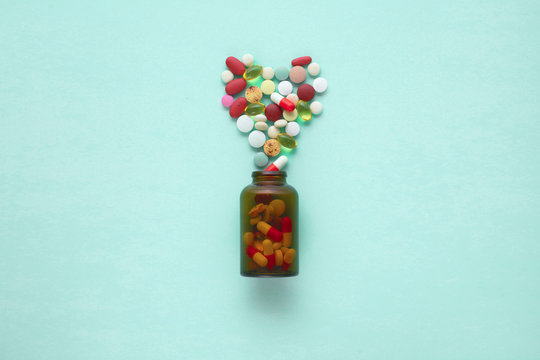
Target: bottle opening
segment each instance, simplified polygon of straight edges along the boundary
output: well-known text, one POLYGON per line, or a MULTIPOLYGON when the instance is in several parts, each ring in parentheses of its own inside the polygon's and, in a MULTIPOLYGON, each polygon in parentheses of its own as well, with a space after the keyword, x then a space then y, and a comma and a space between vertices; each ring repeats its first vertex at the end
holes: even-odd
POLYGON ((275 182, 282 183, 284 182, 287 175, 285 171, 255 171, 253 172, 252 173, 252 177, 254 182, 275 182))

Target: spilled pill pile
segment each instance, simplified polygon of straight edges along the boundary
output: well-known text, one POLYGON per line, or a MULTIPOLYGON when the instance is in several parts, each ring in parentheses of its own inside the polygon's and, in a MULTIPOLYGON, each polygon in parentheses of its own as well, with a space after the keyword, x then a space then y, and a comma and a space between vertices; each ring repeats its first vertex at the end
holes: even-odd
POLYGON ((325 92, 327 88, 327 80, 319 76, 321 70, 320 65, 312 61, 311 56, 303 56, 292 60, 290 67, 282 66, 275 68, 255 64, 253 55, 245 54, 240 60, 232 56, 228 57, 225 62, 228 69, 221 74, 221 78, 225 85, 225 93, 221 100, 223 106, 229 109, 229 115, 236 120, 237 127, 240 132, 248 134, 248 142, 253 148, 263 150, 256 153, 254 157, 254 162, 257 167, 265 167, 270 158, 277 156, 281 153, 282 148, 293 149, 297 147, 296 137, 301 133, 301 123, 312 120, 312 115, 317 115, 321 113, 323 108, 319 101, 312 101, 316 95, 325 92), (308 75, 312 78, 311 84, 307 83, 308 75))

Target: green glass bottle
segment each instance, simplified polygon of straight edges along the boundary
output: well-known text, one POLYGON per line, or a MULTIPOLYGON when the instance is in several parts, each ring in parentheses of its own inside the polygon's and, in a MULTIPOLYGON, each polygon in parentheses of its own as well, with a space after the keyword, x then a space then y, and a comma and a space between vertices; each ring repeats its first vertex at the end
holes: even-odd
POLYGON ((254 277, 278 277, 297 276, 299 271, 298 236, 298 192, 285 182, 286 172, 282 171, 256 171, 252 173, 253 182, 244 188, 240 197, 240 224, 241 228, 240 241, 240 275, 254 277))

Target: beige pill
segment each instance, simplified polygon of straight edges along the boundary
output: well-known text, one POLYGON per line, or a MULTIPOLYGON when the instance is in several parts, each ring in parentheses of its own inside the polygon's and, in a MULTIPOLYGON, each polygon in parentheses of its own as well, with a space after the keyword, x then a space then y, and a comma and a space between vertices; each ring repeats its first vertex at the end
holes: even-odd
MULTIPOLYGON (((282 247, 282 243, 280 242, 274 242, 272 245, 274 250, 278 250, 282 247)), ((279 252, 281 252, 280 250, 279 252)))
POLYGON ((255 225, 262 219, 261 216, 258 216, 254 218, 251 218, 249 221, 251 225, 255 225))
POLYGON ((271 201, 269 205, 273 207, 274 208, 275 216, 279 217, 280 216, 285 212, 285 203, 283 200, 279 199, 275 199, 271 201))
POLYGON ((263 254, 266 255, 270 255, 274 252, 273 249, 272 245, 272 241, 268 239, 266 239, 262 241, 263 250, 263 254))
POLYGON ((283 262, 283 255, 281 251, 276 251, 275 254, 275 262, 276 266, 281 266, 283 262))
POLYGON ((264 148, 263 148, 266 155, 272 157, 276 156, 280 153, 281 149, 281 146, 277 139, 268 139, 264 144, 264 148))
POLYGON ((290 112, 288 111, 283 111, 283 118, 289 122, 292 121, 296 120, 298 116, 297 110, 295 108, 294 110, 290 112))
POLYGON ((261 84, 261 88, 262 92, 266 95, 270 95, 274 92, 276 87, 274 82, 271 80, 264 80, 261 84))
POLYGON ((245 90, 245 97, 249 103, 257 103, 261 100, 263 95, 262 91, 259 87, 255 86, 251 86, 245 90))
POLYGON ((263 221, 268 223, 273 219, 274 215, 275 212, 273 207, 269 205, 268 205, 265 210, 263 216, 263 221))
POLYGON ((289 264, 290 264, 294 261, 296 254, 296 250, 294 249, 288 249, 286 253, 283 256, 283 261, 289 264))
POLYGON ((257 265, 261 267, 265 267, 267 265, 268 261, 266 257, 260 253, 255 253, 252 259, 257 265))
POLYGON ((243 240, 245 245, 248 246, 252 245, 254 240, 254 236, 253 232, 245 232, 243 236, 243 240))
POLYGON ((304 81, 306 78, 306 70, 301 66, 295 66, 290 70, 289 74, 289 78, 292 82, 296 83, 300 83, 304 81))

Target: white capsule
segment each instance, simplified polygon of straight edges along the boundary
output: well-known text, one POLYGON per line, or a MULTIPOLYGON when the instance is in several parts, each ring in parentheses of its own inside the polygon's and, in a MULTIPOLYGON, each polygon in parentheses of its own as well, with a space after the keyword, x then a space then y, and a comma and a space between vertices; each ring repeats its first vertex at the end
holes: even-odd
POLYGON ((326 91, 328 85, 326 79, 321 77, 317 77, 313 82, 313 87, 317 93, 321 93, 325 91, 326 91))
POLYGON ((234 75, 230 70, 226 70, 222 72, 221 77, 221 78, 224 83, 228 83, 234 79, 234 75))
POLYGON ((286 126, 287 124, 287 120, 281 119, 276 121, 275 120, 274 126, 277 128, 281 128, 286 126))
POLYGON ((292 102, 292 103, 296 105, 299 100, 298 96, 296 94, 292 93, 286 96, 286 98, 292 102))
POLYGON ((269 80, 273 78, 274 76, 274 71, 272 67, 264 67, 262 71, 262 77, 267 80, 269 80))
POLYGON ((294 137, 294 136, 298 135, 300 131, 300 127, 298 123, 296 122, 290 122, 288 123, 287 124, 285 130, 287 134, 294 137))
POLYGON ((280 134, 280 130, 274 126, 270 126, 268 129, 268 136, 275 139, 280 134))
POLYGON ((310 109, 312 113, 312 114, 317 115, 321 113, 323 109, 323 107, 321 103, 317 101, 315 101, 310 104, 310 109))
POLYGON ((275 92, 270 95, 271 100, 278 105, 284 97, 278 93, 276 92, 275 92))
POLYGON ((247 115, 241 115, 237 120, 237 127, 239 131, 246 133, 252 130, 254 125, 254 123, 252 119, 247 115))
POLYGON ((320 65, 317 63, 313 62, 309 64, 307 69, 308 73, 312 76, 317 76, 320 72, 320 65))
POLYGON ((264 145, 266 138, 265 134, 261 131, 257 130, 253 130, 249 135, 248 140, 250 145, 255 148, 258 148, 264 145))
POLYGON ((286 96, 292 93, 293 87, 292 83, 288 81, 281 81, 278 85, 278 89, 279 93, 285 96, 286 96))
POLYGON ((265 122, 256 122, 255 124, 255 128, 258 130, 262 131, 266 131, 268 128, 268 124, 265 122))
POLYGON ((249 54, 246 54, 242 56, 242 60, 241 60, 244 65, 248 67, 254 64, 254 59, 253 55, 249 54))

